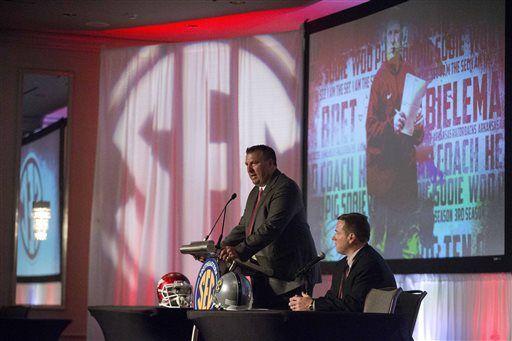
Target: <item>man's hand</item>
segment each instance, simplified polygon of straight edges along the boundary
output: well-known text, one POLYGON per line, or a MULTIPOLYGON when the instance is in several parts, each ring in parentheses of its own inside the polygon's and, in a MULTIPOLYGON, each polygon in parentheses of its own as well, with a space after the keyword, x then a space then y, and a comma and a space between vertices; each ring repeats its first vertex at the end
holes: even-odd
POLYGON ((393 120, 393 128, 395 133, 397 134, 401 132, 404 127, 406 119, 406 117, 405 113, 402 112, 395 109, 395 114, 393 120))
POLYGON ((414 130, 417 131, 423 131, 423 115, 421 112, 421 107, 420 110, 417 114, 416 119, 414 125, 414 130))
POLYGON ((289 302, 289 306, 292 311, 305 311, 309 310, 309 306, 312 304, 313 300, 310 296, 303 292, 301 296, 296 295, 290 298, 289 302))
POLYGON ((423 117, 421 105, 418 110, 416 115, 415 126, 418 125, 423 124, 423 117))
POLYGON ((421 106, 417 114, 414 126, 413 136, 414 140, 414 144, 417 145, 421 143, 423 139, 424 135, 424 124, 423 126, 424 117, 421 111, 421 106))
POLYGON ((219 253, 219 258, 225 261, 231 261, 237 258, 239 258, 239 256, 236 250, 233 246, 226 246, 222 248, 220 254, 219 253))

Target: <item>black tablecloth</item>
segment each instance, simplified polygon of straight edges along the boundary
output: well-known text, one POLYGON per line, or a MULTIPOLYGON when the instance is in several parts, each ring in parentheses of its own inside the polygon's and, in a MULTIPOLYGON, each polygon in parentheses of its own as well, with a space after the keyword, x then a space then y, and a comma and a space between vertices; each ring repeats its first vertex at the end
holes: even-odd
POLYGON ((319 340, 403 340, 401 332, 402 319, 394 315, 384 314, 328 312, 300 312, 265 310, 251 310, 249 311, 187 311, 188 318, 194 321, 204 341, 228 340, 232 341, 271 340, 281 341, 286 340, 302 340, 306 341, 319 340))
POLYGON ((30 341, 34 340, 41 341, 57 341, 63 331, 72 320, 66 319, 39 319, 27 318, 5 317, 0 317, 0 340, 19 341, 17 340, 30 341))
POLYGON ((185 340, 189 341, 192 333, 193 323, 187 319, 187 309, 175 309, 155 307, 110 306, 92 306, 88 308, 90 313, 98 322, 106 340, 177 340, 185 340))

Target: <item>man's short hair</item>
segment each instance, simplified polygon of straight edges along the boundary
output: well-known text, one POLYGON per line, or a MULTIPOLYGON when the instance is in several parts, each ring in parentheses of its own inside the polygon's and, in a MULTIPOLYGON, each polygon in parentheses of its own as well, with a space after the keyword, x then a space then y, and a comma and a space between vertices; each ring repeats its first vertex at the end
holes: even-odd
POLYGON ((255 146, 248 147, 246 150, 246 154, 252 153, 257 151, 261 151, 263 155, 263 159, 265 160, 269 160, 269 159, 273 160, 274 164, 277 164, 277 161, 275 152, 271 147, 264 145, 253 145, 255 146))
POLYGON ((349 213, 340 215, 337 219, 345 222, 345 229, 350 233, 354 233, 359 241, 365 243, 369 241, 370 235, 370 226, 368 220, 366 216, 362 214, 353 212, 354 213, 349 213))

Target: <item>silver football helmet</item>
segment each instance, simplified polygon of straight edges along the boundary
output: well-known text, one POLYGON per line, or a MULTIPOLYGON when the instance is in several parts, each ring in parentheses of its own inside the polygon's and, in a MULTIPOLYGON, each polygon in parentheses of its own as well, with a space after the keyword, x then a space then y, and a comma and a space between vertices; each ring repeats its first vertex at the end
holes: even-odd
POLYGON ((228 272, 221 277, 218 282, 217 282, 213 299, 214 305, 217 309, 228 310, 246 310, 251 309, 253 301, 251 284, 246 277, 238 273, 228 272))

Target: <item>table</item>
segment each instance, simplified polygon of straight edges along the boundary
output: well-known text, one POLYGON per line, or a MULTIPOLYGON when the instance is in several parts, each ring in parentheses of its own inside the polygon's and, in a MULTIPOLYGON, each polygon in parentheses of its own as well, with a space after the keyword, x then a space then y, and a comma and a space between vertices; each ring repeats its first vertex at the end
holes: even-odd
POLYGON ((187 309, 177 309, 147 306, 90 306, 88 309, 91 314, 97 321, 103 333, 106 340, 177 340, 175 341, 184 340, 190 341, 193 326, 193 322, 187 319, 187 309))
POLYGON ((279 341, 288 340, 302 340, 306 341, 319 340, 403 340, 402 332, 403 318, 390 314, 329 312, 300 312, 269 310, 249 310, 247 311, 187 311, 188 318, 198 327, 201 337, 206 341, 228 340, 232 341, 271 340, 279 341))
POLYGON ((72 320, 66 319, 40 319, 30 318, 8 317, 0 317, 0 340, 11 340, 16 341, 20 340, 27 341, 57 341, 63 331, 72 320))

